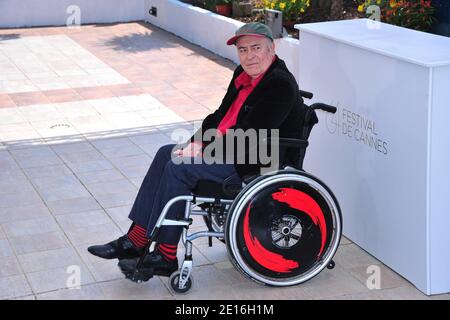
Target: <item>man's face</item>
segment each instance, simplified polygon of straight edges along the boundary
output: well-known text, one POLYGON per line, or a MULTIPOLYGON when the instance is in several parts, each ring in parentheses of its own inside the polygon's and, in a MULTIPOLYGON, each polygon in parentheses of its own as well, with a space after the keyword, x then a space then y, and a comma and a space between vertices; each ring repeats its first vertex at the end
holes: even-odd
POLYGON ((243 36, 237 39, 236 45, 240 62, 245 72, 249 75, 254 79, 266 71, 271 64, 274 56, 275 55, 273 42, 269 39, 265 37, 251 36, 243 36))

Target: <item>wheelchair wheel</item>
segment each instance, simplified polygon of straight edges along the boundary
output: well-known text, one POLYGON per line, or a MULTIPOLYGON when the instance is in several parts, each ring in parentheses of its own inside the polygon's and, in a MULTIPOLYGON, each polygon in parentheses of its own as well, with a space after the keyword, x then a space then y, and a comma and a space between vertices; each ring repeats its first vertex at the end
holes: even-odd
POLYGON ((183 288, 179 288, 180 276, 180 271, 174 271, 169 278, 169 284, 174 293, 181 294, 188 292, 191 288, 193 283, 193 279, 192 275, 188 278, 183 288))
POLYGON ((243 189, 234 201, 228 213, 225 228, 225 236, 228 252, 232 262, 245 276, 259 283, 274 286, 289 286, 299 284, 308 280, 315 276, 331 263, 340 241, 342 220, 339 206, 333 194, 325 184, 310 174, 295 170, 290 171, 284 170, 271 175, 262 176, 252 182, 243 189))

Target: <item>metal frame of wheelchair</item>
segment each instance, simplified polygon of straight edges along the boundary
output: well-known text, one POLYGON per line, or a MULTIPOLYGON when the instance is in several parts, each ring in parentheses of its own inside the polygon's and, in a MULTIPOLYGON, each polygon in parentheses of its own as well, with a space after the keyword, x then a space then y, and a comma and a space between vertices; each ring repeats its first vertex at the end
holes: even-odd
MULTIPOLYGON (((179 269, 169 277, 170 288, 176 293, 185 293, 191 288, 193 281, 192 241, 201 237, 208 237, 210 247, 214 236, 226 244, 228 254, 232 263, 243 275, 260 284, 272 286, 291 286, 305 282, 317 275, 325 268, 334 269, 333 257, 339 245, 342 232, 342 218, 338 202, 330 189, 315 176, 293 167, 286 167, 268 175, 261 175, 244 181, 238 194, 234 197, 209 197, 196 194, 179 196, 171 199, 165 206, 160 215, 152 232, 144 254, 139 260, 134 273, 131 277, 132 281, 140 282, 139 271, 152 243, 157 239, 162 226, 183 226, 182 241, 185 248, 184 259, 179 269), (270 202, 276 193, 287 213, 271 222, 258 219, 258 213, 264 218, 266 208, 261 208, 259 197, 270 202), (287 199, 289 192, 302 197, 308 201, 313 199, 312 204, 304 211, 313 210, 318 206, 323 217, 310 215, 299 218, 295 202, 289 203, 287 199), (178 201, 185 201, 184 219, 172 220, 165 218, 171 206, 178 201), (266 229, 261 238, 262 244, 242 226, 246 223, 249 227, 249 212, 257 217, 253 219, 256 229, 266 229), (188 234, 189 227, 192 223, 194 215, 203 216, 208 230, 188 234), (286 252, 295 255, 290 261, 280 256, 280 252, 286 252), (296 256, 309 256, 307 264, 296 261, 296 256), (278 253, 269 252, 264 247, 264 242, 274 248, 278 253), (278 192, 269 193, 270 187, 278 192), (259 265, 259 261, 264 261, 263 265, 259 265), (245 236, 239 237, 243 231, 245 236), (309 241, 306 247, 304 241, 309 241), (252 245, 254 253, 250 250, 252 245)), ((293 147, 302 147, 306 150, 308 137, 313 125, 303 129, 304 140, 296 139, 280 139, 280 143, 293 147)), ((322 103, 316 103, 309 106, 305 118, 305 125, 317 108, 332 113, 336 112, 336 108, 322 103)), ((312 98, 312 93, 300 91, 301 97, 312 98)), ((225 194, 229 194, 226 189, 226 180, 222 186, 225 194)), ((302 154, 299 166, 301 169, 304 154, 302 154)), ((280 211, 279 207, 274 207, 274 212, 280 211)))

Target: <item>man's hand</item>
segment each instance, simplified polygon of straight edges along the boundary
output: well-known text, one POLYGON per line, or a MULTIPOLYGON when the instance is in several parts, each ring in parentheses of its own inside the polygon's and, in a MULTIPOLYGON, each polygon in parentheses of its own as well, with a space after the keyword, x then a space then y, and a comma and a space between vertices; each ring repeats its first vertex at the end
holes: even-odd
POLYGON ((194 157, 201 156, 202 154, 202 143, 197 141, 196 141, 189 143, 185 148, 176 150, 174 151, 174 155, 178 156, 187 157, 194 157))

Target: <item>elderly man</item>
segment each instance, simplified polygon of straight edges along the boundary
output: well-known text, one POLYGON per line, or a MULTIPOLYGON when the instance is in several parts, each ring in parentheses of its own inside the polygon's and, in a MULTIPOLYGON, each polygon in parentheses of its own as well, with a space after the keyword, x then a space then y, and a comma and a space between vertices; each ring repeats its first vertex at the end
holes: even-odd
MULTIPOLYGON (((215 129, 221 138, 226 137, 229 129, 278 129, 281 136, 298 137, 303 124, 302 101, 296 81, 282 60, 277 57, 271 31, 268 27, 260 23, 248 23, 236 31, 235 36, 228 40, 227 45, 236 45, 240 63, 234 73, 226 94, 219 108, 205 118, 200 129, 183 148, 177 148, 173 145, 166 145, 159 149, 144 179, 129 216, 133 222, 127 234, 105 245, 92 246, 87 249, 94 255, 107 259, 119 259, 119 265, 124 273, 134 271, 138 258, 142 255, 149 236, 165 204, 173 197, 190 194, 199 180, 209 180, 220 183, 226 178, 233 175, 239 180, 246 175, 258 173, 262 165, 245 163, 206 163, 202 161, 187 162, 173 161, 177 157, 202 157, 202 152, 209 143, 200 138, 206 130, 215 129)), ((166 226, 161 229, 155 250, 146 256, 142 268, 153 275, 168 276, 178 268, 177 247, 182 231, 182 227, 166 226)), ((170 209, 167 218, 172 219, 182 218, 184 211, 184 203, 179 202, 170 209)), ((280 163, 285 164, 296 157, 280 157, 280 163)))

